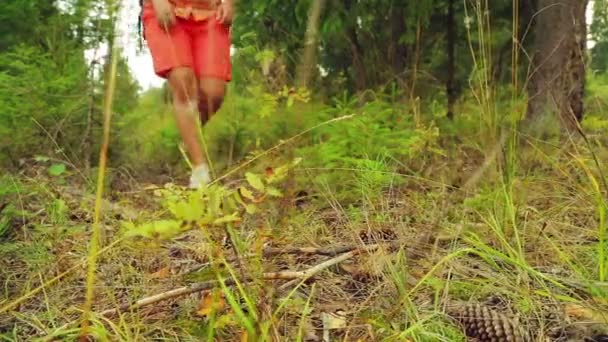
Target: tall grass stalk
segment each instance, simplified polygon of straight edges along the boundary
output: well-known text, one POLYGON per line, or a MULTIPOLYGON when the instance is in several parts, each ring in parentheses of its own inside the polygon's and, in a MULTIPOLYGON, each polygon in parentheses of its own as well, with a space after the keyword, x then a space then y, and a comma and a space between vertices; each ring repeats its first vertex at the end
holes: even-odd
POLYGON ((111 63, 105 97, 103 114, 104 118, 103 131, 103 139, 100 152, 95 203, 93 227, 88 256, 88 264, 86 286, 86 296, 83 310, 81 326, 81 340, 86 340, 89 327, 90 312, 92 307, 96 269, 96 265, 99 247, 101 244, 101 234, 100 218, 102 206, 104 179, 106 168, 107 158, 107 154, 110 138, 110 128, 114 96, 116 85, 118 58, 119 51, 117 44, 113 43, 111 53, 111 63))
POLYGON ((591 185, 596 205, 598 217, 598 243, 597 247, 598 259, 597 261, 598 265, 598 277, 600 282, 605 282, 608 274, 608 260, 607 251, 608 249, 606 221, 606 204, 598 181, 589 168, 580 157, 573 156, 585 172, 591 185))
POLYGON ((518 136, 517 125, 518 121, 522 116, 517 105, 520 96, 519 89, 519 77, 518 73, 519 57, 519 23, 520 19, 519 14, 519 1, 513 0, 512 3, 513 10, 512 27, 512 42, 511 67, 512 89, 510 121, 509 124, 510 134, 507 147, 507 155, 505 159, 505 180, 510 194, 512 195, 513 186, 513 182, 517 168, 517 148, 518 136))
POLYGON ((496 140, 497 136, 497 117, 494 105, 494 95, 492 81, 491 67, 492 63, 491 43, 490 7, 487 0, 475 1, 471 12, 465 1, 464 9, 467 20, 466 28, 469 48, 471 52, 474 68, 472 91, 482 110, 480 124, 480 132, 487 132, 489 141, 492 142, 496 140), (471 24, 474 20, 477 24, 477 32, 472 32, 471 24), (474 35, 476 35, 478 45, 477 49, 473 44, 474 40, 474 35))
POLYGON ((313 283, 311 289, 310 294, 305 305, 303 312, 301 316, 300 323, 298 331, 298 335, 296 341, 301 342, 299 341, 304 341, 303 335, 305 324, 306 326, 306 320, 308 315, 308 311, 310 310, 311 301, 315 293, 316 285, 317 284, 313 283))

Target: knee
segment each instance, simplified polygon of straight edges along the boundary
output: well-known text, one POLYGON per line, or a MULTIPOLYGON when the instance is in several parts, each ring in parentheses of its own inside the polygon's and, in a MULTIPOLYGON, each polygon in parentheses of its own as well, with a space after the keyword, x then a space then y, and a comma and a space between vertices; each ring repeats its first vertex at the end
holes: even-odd
POLYGON ((196 103, 198 99, 195 74, 188 68, 176 68, 169 74, 169 82, 174 103, 181 104, 196 103))
POLYGON ((199 100, 201 104, 202 105, 208 109, 213 112, 217 111, 222 104, 224 99, 224 95, 222 94, 208 93, 202 92, 202 96, 199 100))
POLYGON ((224 98, 225 94, 225 90, 223 88, 221 89, 201 89, 202 98, 207 101, 213 104, 221 104, 224 98))
POLYGON ((211 106, 214 111, 218 110, 223 102, 226 92, 225 82, 209 82, 203 81, 200 88, 201 92, 201 96, 200 101, 203 102, 207 106, 211 106))

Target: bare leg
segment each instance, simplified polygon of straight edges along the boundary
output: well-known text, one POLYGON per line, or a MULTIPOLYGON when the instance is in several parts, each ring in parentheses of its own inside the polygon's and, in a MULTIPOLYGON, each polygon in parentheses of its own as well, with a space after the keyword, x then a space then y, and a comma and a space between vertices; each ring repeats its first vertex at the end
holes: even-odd
POLYGON ((181 67, 173 69, 168 78, 173 97, 173 104, 176 123, 189 156, 192 166, 196 167, 206 162, 198 137, 196 114, 198 100, 197 81, 192 69, 185 67, 181 67))
POLYGON ((198 108, 202 124, 204 125, 211 117, 214 114, 221 108, 226 91, 226 83, 224 80, 212 78, 202 78, 200 81, 200 95, 198 104, 198 108))

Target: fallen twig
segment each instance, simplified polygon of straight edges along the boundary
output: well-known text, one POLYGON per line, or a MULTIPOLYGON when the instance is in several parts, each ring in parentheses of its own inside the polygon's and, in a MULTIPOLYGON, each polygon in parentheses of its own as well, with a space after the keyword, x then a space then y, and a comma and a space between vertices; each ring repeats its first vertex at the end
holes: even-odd
MULTIPOLYGON (((292 281, 282 285, 281 288, 285 288, 292 284, 307 280, 323 270, 340 263, 355 256, 364 252, 370 252, 379 249, 382 245, 374 244, 352 250, 332 258, 303 271, 285 271, 264 273, 261 278, 265 280, 290 280, 292 281)), ((126 304, 114 309, 105 310, 100 314, 104 316, 112 316, 121 312, 134 310, 142 307, 173 298, 211 289, 216 286, 219 282, 214 280, 197 283, 168 291, 141 299, 132 304, 126 304)), ((235 285, 236 279, 229 278, 224 281, 227 286, 235 285)), ((253 277, 239 280, 243 282, 249 282, 254 280, 253 277)))
POLYGON ((268 247, 263 250, 263 254, 265 257, 269 257, 277 255, 290 254, 304 254, 315 255, 334 256, 354 250, 360 248, 360 246, 352 245, 344 245, 346 246, 328 247, 323 248, 311 247, 298 247, 276 248, 268 247))
MULTIPOLYGON (((366 249, 362 250, 360 249, 348 252, 319 264, 303 272, 306 276, 290 278, 292 279, 290 281, 280 286, 279 290, 284 290, 290 287, 295 285, 299 282, 303 282, 311 277, 315 274, 324 269, 337 264, 350 258, 364 251, 373 251, 370 249, 366 249)), ((372 250, 378 249, 378 245, 371 245, 376 247, 372 250)))
MULTIPOLYGON (((344 246, 330 247, 284 247, 286 248, 268 247, 264 248, 262 252, 262 257, 271 257, 279 255, 292 254, 314 255, 327 256, 335 256, 361 248, 361 245, 342 245, 344 246)), ((208 267, 212 264, 208 262, 208 263, 199 264, 181 273, 182 274, 187 274, 199 271, 204 268, 208 267)), ((398 247, 400 243, 396 241, 389 243, 386 245, 390 248, 398 247)), ((251 253, 240 257, 247 258, 255 257, 256 253, 251 253)), ((228 261, 234 261, 233 258, 229 258, 228 261)), ((372 247, 376 245, 368 245, 372 247)))

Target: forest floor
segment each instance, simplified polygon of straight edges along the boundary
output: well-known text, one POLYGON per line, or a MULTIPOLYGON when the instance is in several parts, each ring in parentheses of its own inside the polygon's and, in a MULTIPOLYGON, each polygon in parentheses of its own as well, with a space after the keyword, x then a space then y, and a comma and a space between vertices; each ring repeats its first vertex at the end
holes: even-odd
MULTIPOLYGON (((153 222, 168 215, 153 186, 130 181, 105 195, 101 223, 103 244, 97 261, 91 335, 100 341, 198 341, 212 336, 221 341, 244 340, 248 327, 278 340, 387 341, 466 341, 465 334, 485 329, 522 334, 521 341, 594 341, 592 337, 608 333, 608 249, 601 184, 593 175, 591 158, 583 145, 565 144, 551 152, 531 149, 523 158, 542 162, 526 164, 509 182, 479 182, 472 190, 442 185, 436 179, 477 169, 484 161, 481 151, 459 150, 455 157, 428 166, 423 176, 403 176, 407 180, 372 197, 361 193, 361 202, 341 204, 332 193, 300 191, 301 198, 271 202, 253 219, 244 221, 237 230, 248 252, 234 256, 230 243, 218 244, 240 280, 252 277, 235 288, 196 292, 113 314, 106 311, 184 286, 217 280, 216 268, 210 266, 210 255, 218 252, 201 230, 192 230, 163 241, 124 238, 123 221, 153 222), (306 271, 328 260, 335 260, 301 284, 290 279, 288 271, 306 271), (460 326, 454 313, 472 303, 481 305, 470 322, 460 326)), ((47 166, 32 160, 28 171, 3 178, 4 186, 16 189, 0 205, 3 214, 0 250, 0 341, 70 341, 77 336, 86 290, 86 266, 94 209, 94 192, 84 186, 78 173, 64 177, 48 176, 47 166)), ((478 341, 503 341, 486 336, 478 341)), ((244 181, 234 177, 232 184, 244 181)))

